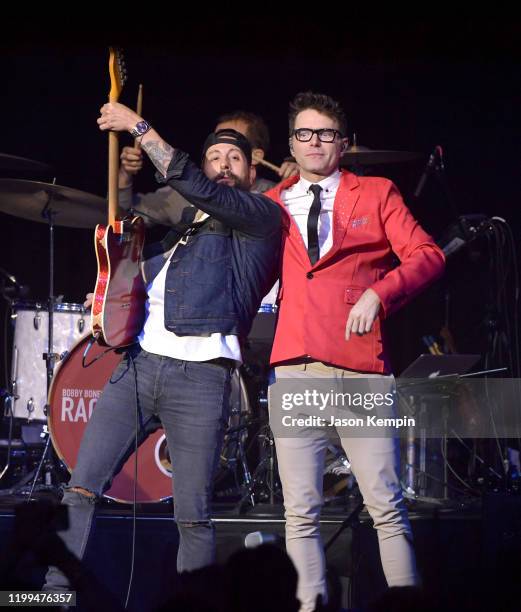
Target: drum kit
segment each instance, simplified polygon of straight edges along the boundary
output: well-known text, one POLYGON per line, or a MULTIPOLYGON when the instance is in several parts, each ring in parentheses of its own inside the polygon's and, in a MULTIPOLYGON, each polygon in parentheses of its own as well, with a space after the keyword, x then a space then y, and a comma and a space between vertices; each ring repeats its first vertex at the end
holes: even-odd
MULTIPOLYGON (((23 289, 11 274, 0 268, 0 292, 8 303, 13 334, 9 388, 4 394, 4 416, 11 420, 5 465, 0 470, 0 485, 10 466, 11 452, 11 432, 13 423, 39 425, 43 441, 54 450, 54 455, 45 461, 57 462, 70 472, 74 468, 83 432, 104 386, 121 358, 121 354, 111 351, 96 359, 106 350, 94 343, 89 354, 89 367, 84 367, 84 353, 90 339, 90 312, 80 304, 60 302, 54 295, 54 227, 91 228, 106 221, 106 200, 99 196, 56 184, 24 179, 0 178, 0 212, 30 221, 47 224, 49 232, 49 296, 43 301, 27 301, 23 289)), ((262 303, 248 339, 244 366, 234 376, 232 386, 231 412, 216 481, 231 482, 241 502, 268 498, 272 503, 277 488, 273 440, 267 423, 266 380, 268 358, 276 320, 276 307, 273 300, 262 303), (252 446, 252 437, 258 451, 256 470, 249 471, 247 452, 252 446)), ((137 460, 139 479, 137 502, 157 502, 170 499, 172 494, 171 467, 164 432, 160 427, 140 447, 137 460)), ((342 166, 356 167, 401 162, 419 158, 420 154, 395 151, 378 151, 359 146, 354 143, 342 157, 342 166)), ((131 455, 105 496, 118 502, 130 502, 133 498, 134 455, 131 455)), ((51 175, 52 169, 44 163, 0 153, 0 169, 18 172, 51 175)), ((328 472, 347 482, 350 477, 349 461, 337 450, 331 448, 328 472)), ((29 495, 33 493, 42 465, 37 466, 29 495)), ((16 484, 6 491, 27 494, 23 487, 16 484)), ((333 483, 331 490, 336 495, 337 483, 333 483)))

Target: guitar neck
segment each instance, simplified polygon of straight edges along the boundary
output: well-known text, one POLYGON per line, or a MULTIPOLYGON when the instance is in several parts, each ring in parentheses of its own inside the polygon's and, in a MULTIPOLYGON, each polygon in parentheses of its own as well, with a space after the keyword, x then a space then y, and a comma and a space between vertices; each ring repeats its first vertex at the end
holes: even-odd
POLYGON ((117 132, 110 131, 108 135, 109 137, 109 157, 108 180, 108 224, 112 226, 119 216, 118 187, 119 163, 119 140, 117 132))
MULTIPOLYGON (((110 131, 108 135, 109 139, 108 198, 108 224, 114 228, 116 221, 120 219, 119 209, 118 194, 119 156, 119 138, 116 132, 110 131)), ((110 103, 117 103, 126 78, 126 71, 121 49, 111 47, 109 54, 109 70, 111 86, 108 98, 110 103)))

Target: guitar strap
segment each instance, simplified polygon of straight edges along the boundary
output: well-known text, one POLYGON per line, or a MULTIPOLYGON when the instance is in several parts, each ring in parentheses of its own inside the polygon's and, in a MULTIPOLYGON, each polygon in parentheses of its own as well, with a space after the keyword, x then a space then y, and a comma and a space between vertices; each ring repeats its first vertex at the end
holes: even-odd
MULTIPOLYGON (((231 232, 230 228, 216 219, 210 217, 202 211, 198 210, 192 221, 182 234, 174 231, 170 231, 161 242, 150 245, 145 256, 145 260, 160 254, 165 262, 170 259, 174 251, 179 252, 179 250, 185 248, 194 236, 202 231, 214 233, 227 234, 231 232)), ((146 261, 141 261, 141 271, 144 282, 147 282, 144 265, 146 261)))

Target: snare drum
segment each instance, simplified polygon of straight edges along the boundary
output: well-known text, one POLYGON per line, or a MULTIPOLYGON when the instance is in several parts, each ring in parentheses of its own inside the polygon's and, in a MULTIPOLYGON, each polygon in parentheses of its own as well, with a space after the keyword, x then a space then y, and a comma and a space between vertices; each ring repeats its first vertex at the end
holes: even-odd
MULTIPOLYGON (((48 314, 45 303, 18 301, 13 304, 11 318, 14 325, 14 336, 11 373, 11 380, 14 398, 13 405, 13 416, 31 420, 46 421, 45 409, 47 395, 46 372, 46 363, 42 355, 48 352, 48 314)), ((64 355, 90 328, 90 314, 81 304, 67 303, 59 303, 54 306, 53 329, 53 354, 64 355)))

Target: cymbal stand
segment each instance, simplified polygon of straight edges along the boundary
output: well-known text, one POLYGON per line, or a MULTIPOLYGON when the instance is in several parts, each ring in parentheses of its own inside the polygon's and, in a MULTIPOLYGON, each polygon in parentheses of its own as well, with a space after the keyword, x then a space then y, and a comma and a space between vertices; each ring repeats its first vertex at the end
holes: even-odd
MULTIPOLYGON (((54 218, 57 213, 52 209, 52 194, 50 194, 47 202, 41 213, 42 217, 46 219, 48 223, 49 233, 49 293, 47 307, 48 305, 48 335, 47 352, 42 355, 46 363, 47 398, 51 387, 56 359, 60 357, 54 353, 54 340, 53 336, 54 324, 54 309, 55 305, 54 286, 54 218)), ((51 474, 53 467, 53 457, 48 455, 51 444, 51 438, 46 424, 44 427, 44 434, 46 434, 46 441, 43 453, 39 464, 36 469, 30 491, 28 501, 32 499, 35 487, 41 472, 43 466, 45 465, 45 485, 52 487, 51 474)), ((46 403, 45 410, 46 415, 49 416, 50 405, 46 403)))

